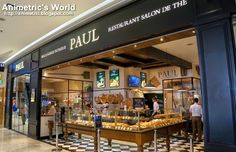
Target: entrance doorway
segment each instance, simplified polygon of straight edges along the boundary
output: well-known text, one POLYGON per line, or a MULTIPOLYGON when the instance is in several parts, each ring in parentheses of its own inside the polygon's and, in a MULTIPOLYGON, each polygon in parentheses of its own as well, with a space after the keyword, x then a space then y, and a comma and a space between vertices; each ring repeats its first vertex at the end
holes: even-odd
POLYGON ((12 129, 19 132, 27 135, 28 133, 28 128, 29 110, 29 106, 30 98, 29 100, 30 94, 30 76, 29 74, 25 74, 14 78, 13 86, 13 90, 12 103, 12 129))
MULTIPOLYGON (((152 128, 156 127, 153 122, 168 119, 168 123, 174 120, 180 120, 191 124, 189 110, 194 98, 198 98, 200 106, 201 104, 200 75, 197 42, 194 28, 187 30, 170 34, 114 49, 106 52, 89 56, 46 68, 42 73, 42 84, 45 84, 42 89, 42 96, 49 95, 50 91, 55 93, 57 89, 61 88, 66 89, 66 92, 70 92, 68 85, 53 87, 52 83, 58 83, 63 80, 74 80, 73 85, 78 84, 77 81, 88 81, 92 83, 90 91, 92 97, 88 99, 90 104, 89 110, 94 110, 100 114, 105 118, 104 126, 111 129, 131 131, 135 131, 138 127, 137 121, 138 117, 135 110, 140 109, 146 111, 139 115, 144 119, 139 121, 142 129, 152 128), (156 116, 153 105, 153 98, 156 98, 160 110, 156 116), (120 120, 113 121, 118 116, 120 120), (86 72, 89 76, 85 77, 86 72), (54 80, 49 82, 52 77, 54 80), (117 127, 115 124, 122 125, 117 127), (58 82, 55 81, 57 78, 58 82)), ((67 118, 63 121, 77 125, 86 124, 87 126, 91 125, 90 121, 92 117, 93 111, 83 113, 86 108, 82 108, 76 107, 77 103, 86 103, 87 99, 82 96, 78 101, 78 96, 63 96, 63 92, 58 91, 57 97, 61 95, 60 101, 66 101, 73 104, 67 104, 67 109, 71 109, 70 113, 73 117, 67 118)), ((203 150, 203 142, 198 142, 199 150, 203 150)), ((188 128, 191 135, 191 129, 188 128)))

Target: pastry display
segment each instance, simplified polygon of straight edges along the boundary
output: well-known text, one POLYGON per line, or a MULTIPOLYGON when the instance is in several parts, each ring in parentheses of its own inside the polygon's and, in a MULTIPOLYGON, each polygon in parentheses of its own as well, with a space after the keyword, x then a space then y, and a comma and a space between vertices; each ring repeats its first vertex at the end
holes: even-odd
POLYGON ((120 93, 118 94, 103 94, 99 96, 96 96, 95 98, 95 102, 98 104, 102 104, 106 103, 111 104, 121 104, 119 103, 123 102, 123 98, 124 98, 122 94, 120 93))
MULTIPOLYGON (((140 129, 139 127, 138 120, 134 121, 136 123, 132 125, 131 125, 127 123, 117 122, 104 122, 102 123, 102 127, 108 129, 122 130, 127 131, 138 131, 143 129, 147 129, 158 128, 166 126, 171 125, 182 122, 182 119, 178 118, 169 118, 167 119, 154 119, 150 121, 142 122, 140 122, 140 129)), ((74 121, 67 121, 67 123, 72 124, 82 125, 85 126, 94 127, 94 123, 93 121, 83 120, 78 120, 74 121)), ((129 119, 130 119, 130 117, 126 117, 129 119)), ((121 120, 121 117, 120 118, 121 120)))

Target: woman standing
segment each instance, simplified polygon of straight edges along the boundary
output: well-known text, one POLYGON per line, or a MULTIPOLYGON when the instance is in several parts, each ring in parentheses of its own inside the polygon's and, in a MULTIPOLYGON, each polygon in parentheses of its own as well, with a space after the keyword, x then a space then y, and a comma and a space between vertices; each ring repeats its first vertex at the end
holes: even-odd
POLYGON ((155 114, 160 114, 160 110, 158 102, 158 98, 156 96, 152 98, 153 104, 153 111, 152 116, 157 115, 155 114))

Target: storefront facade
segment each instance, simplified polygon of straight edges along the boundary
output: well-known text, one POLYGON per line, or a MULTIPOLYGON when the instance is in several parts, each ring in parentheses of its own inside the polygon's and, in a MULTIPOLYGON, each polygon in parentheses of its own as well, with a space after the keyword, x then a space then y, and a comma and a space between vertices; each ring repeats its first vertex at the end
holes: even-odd
POLYGON ((195 28, 197 35, 200 60, 201 77, 204 117, 204 125, 205 147, 205 151, 235 151, 236 147, 236 120, 235 113, 236 109, 235 88, 236 77, 235 70, 235 48, 233 30, 232 18, 236 8, 235 1, 231 0, 227 1, 213 0, 215 1, 197 0, 171 0, 165 1, 148 0, 144 1, 138 1, 96 20, 73 31, 47 44, 12 63, 8 66, 6 111, 5 126, 20 132, 23 132, 14 128, 16 121, 12 118, 14 115, 12 109, 14 102, 12 102, 17 93, 15 81, 21 76, 25 75, 24 82, 25 90, 24 96, 27 96, 27 102, 23 104, 22 109, 25 113, 29 129, 27 133, 31 137, 36 138, 40 138, 40 121, 41 91, 42 69, 61 63, 102 52, 140 41, 190 28, 195 28))

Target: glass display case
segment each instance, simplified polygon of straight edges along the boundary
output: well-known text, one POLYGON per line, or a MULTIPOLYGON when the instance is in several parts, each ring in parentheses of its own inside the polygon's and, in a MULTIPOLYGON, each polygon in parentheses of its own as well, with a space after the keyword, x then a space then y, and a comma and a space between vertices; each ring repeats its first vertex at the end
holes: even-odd
POLYGON ((94 115, 93 113, 97 113, 97 115, 101 115, 102 117, 102 128, 118 130, 129 131, 141 131, 147 129, 151 129, 161 127, 178 123, 182 122, 182 118, 180 114, 179 113, 163 114, 157 115, 154 117, 147 116, 145 115, 145 111, 138 111, 134 110, 128 111, 109 111, 105 114, 101 112, 98 111, 92 112, 88 110, 84 111, 82 111, 74 109, 67 109, 65 118, 67 119, 64 121, 68 124, 75 124, 83 126, 94 127, 94 121, 93 123, 94 115))
POLYGON ((163 88, 165 113, 173 112, 177 112, 182 113, 184 117, 188 117, 189 115, 189 110, 190 106, 193 102, 193 98, 196 97, 200 98, 201 97, 200 88, 200 79, 192 77, 185 77, 183 78, 169 79, 163 80, 163 88))

